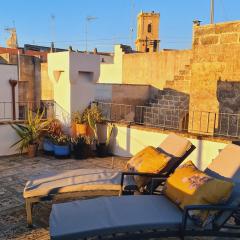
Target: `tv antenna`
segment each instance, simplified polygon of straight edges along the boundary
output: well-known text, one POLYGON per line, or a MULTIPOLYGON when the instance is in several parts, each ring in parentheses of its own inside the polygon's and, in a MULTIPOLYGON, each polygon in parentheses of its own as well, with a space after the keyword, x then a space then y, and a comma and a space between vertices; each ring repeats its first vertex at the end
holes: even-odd
POLYGON ((98 18, 94 16, 87 16, 85 20, 86 20, 85 31, 85 45, 86 43, 85 48, 86 53, 88 50, 88 24, 92 21, 96 20, 98 18))
POLYGON ((211 0, 211 4, 210 15, 210 23, 213 24, 214 24, 214 0, 211 0))
POLYGON ((131 20, 130 29, 130 43, 132 46, 133 48, 134 44, 133 36, 134 32, 134 21, 135 23, 134 18, 135 18, 134 14, 135 10, 135 5, 134 0, 131 0, 131 18, 130 22, 131 20))
POLYGON ((54 45, 54 43, 56 39, 55 40, 56 35, 55 20, 55 15, 53 14, 52 13, 50 17, 51 19, 51 25, 50 23, 51 27, 52 43, 50 44, 54 45))

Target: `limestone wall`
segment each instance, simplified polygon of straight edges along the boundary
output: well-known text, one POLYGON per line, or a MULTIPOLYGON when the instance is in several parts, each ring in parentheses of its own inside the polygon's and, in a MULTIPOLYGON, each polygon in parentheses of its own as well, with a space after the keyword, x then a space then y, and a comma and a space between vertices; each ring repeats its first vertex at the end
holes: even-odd
POLYGON ((192 57, 192 53, 191 50, 182 50, 180 51, 163 51, 156 53, 143 53, 127 54, 123 55, 123 83, 128 84, 146 84, 150 85, 159 89, 163 89, 167 80, 174 80, 174 76, 179 74, 179 71, 185 68, 185 65, 188 65, 192 57))
MULTIPOLYGON (((193 33, 193 58, 191 68, 192 78, 191 76, 190 97, 190 111, 200 111, 217 113, 220 111, 226 111, 221 105, 224 100, 222 99, 218 99, 219 85, 219 81, 227 84, 221 84, 221 98, 227 98, 228 103, 228 112, 233 113, 238 113, 238 102, 233 91, 226 92, 230 85, 228 83, 240 84, 240 23, 240 21, 235 22, 219 23, 219 24, 200 26, 194 26, 193 33)), ((219 123, 218 114, 214 119, 217 129, 219 123)), ((206 126, 202 123, 201 128, 206 128, 206 126)), ((197 125, 195 129, 199 129, 201 127, 197 125)), ((210 129, 210 133, 214 131, 214 129, 210 129)), ((211 123, 212 127, 215 125, 211 123)))

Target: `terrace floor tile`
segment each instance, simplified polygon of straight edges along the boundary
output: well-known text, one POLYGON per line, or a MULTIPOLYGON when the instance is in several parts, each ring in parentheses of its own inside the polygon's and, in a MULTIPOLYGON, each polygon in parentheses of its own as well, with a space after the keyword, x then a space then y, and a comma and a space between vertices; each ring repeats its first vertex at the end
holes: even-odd
MULTIPOLYGON (((49 217, 51 209, 51 204, 48 202, 40 203, 34 206, 34 212, 33 216, 34 228, 32 229, 27 228, 26 220, 25 205, 22 193, 26 182, 30 176, 42 174, 43 172, 65 170, 81 168, 113 168, 117 170, 123 170, 128 159, 119 157, 95 158, 90 158, 85 160, 63 159, 55 159, 54 157, 50 156, 41 155, 34 158, 29 158, 23 155, 24 156, 19 156, 1 157, 0 160, 0 240, 49 240, 49 217)), ((196 239, 211 239, 209 238, 186 238, 191 240, 196 239)), ((170 238, 175 240, 177 238, 170 238)))

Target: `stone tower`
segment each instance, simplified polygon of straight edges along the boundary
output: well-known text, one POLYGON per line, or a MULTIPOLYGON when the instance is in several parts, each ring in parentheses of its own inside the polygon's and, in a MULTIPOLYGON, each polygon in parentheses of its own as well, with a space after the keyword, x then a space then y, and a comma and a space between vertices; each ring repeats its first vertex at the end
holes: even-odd
POLYGON ((154 12, 148 13, 141 12, 138 16, 137 21, 137 39, 135 43, 136 47, 136 50, 142 52, 157 52, 159 49, 159 24, 160 14, 153 11, 154 12))
POLYGON ((18 48, 17 36, 16 29, 14 28, 5 28, 7 29, 4 29, 10 33, 10 37, 11 38, 7 39, 6 44, 8 48, 16 48, 14 49, 18 48))

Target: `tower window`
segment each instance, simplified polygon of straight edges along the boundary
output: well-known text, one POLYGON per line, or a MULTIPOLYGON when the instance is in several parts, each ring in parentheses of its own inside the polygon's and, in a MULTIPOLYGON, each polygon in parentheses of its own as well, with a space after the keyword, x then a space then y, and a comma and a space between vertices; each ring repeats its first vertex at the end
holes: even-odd
POLYGON ((148 24, 148 33, 151 33, 152 31, 152 24, 148 24))

